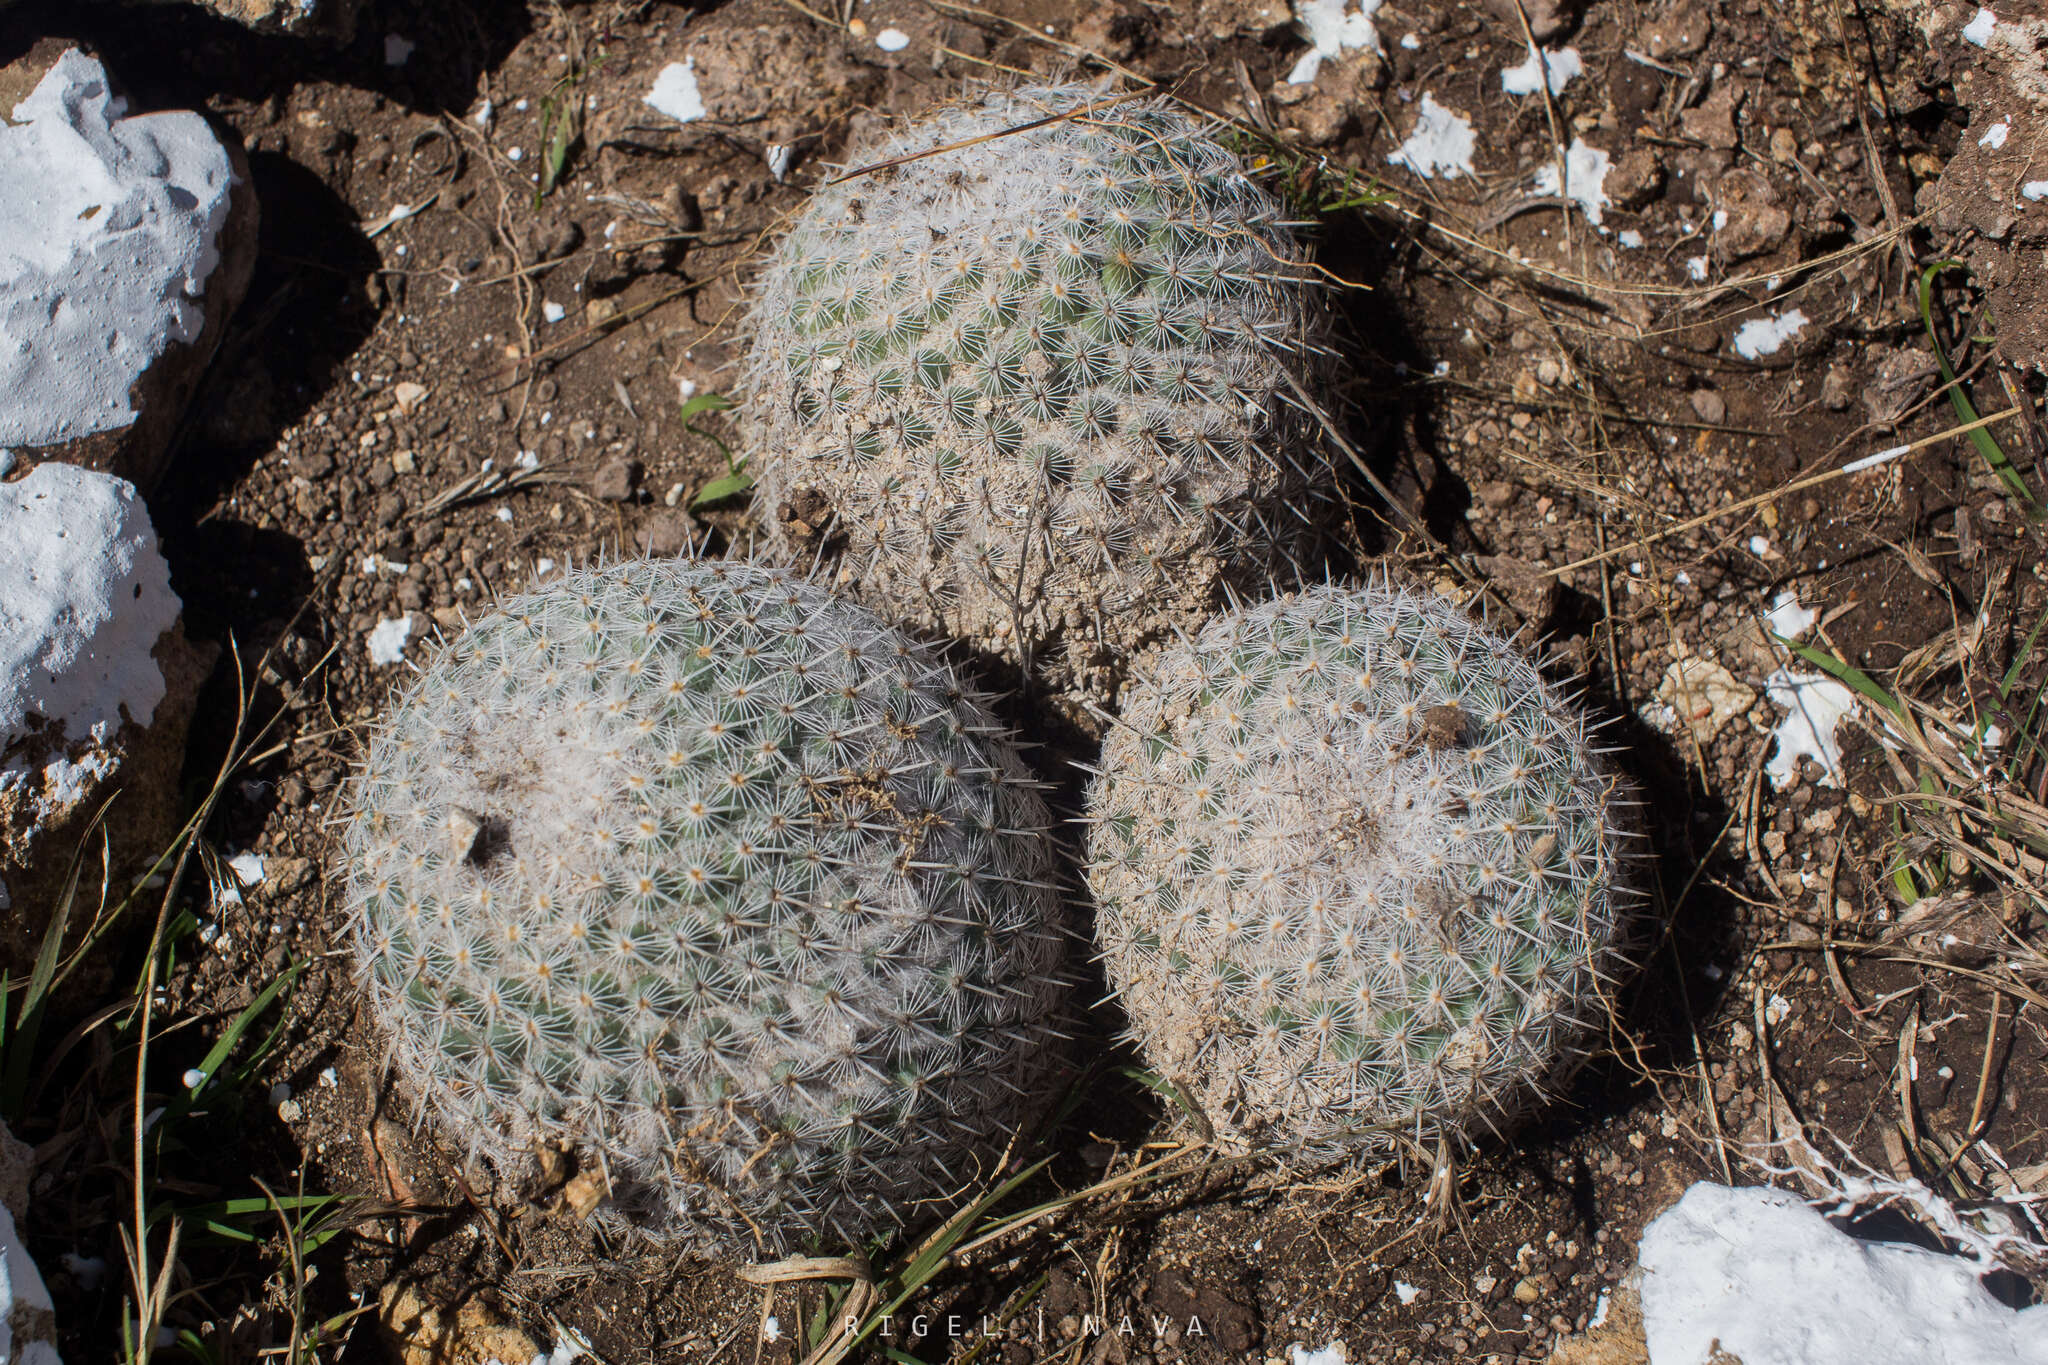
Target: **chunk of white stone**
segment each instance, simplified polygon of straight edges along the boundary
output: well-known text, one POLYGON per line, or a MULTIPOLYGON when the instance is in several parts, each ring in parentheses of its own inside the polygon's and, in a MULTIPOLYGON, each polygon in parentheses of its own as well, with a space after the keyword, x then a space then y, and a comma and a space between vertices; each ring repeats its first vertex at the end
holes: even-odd
POLYGON ((67 739, 110 741, 124 716, 139 725, 148 725, 167 687, 152 651, 181 610, 146 509, 127 480, 59 463, 44 463, 14 483, 0 484, 0 751, 24 734, 31 715, 61 726, 67 739))
POLYGON ((1646 1228, 1641 1243, 1643 1320, 1651 1365, 1702 1365, 1734 1359, 1757 1365, 2048 1365, 2048 1305, 2015 1310, 1996 1299, 1979 1279, 1985 1268, 1970 1260, 1913 1246, 1860 1240, 1837 1228, 1793 1194, 1769 1188, 1734 1188, 1700 1182, 1646 1228))
POLYGON ((229 216, 235 179, 228 152, 199 113, 185 111, 126 116, 126 101, 112 95, 103 66, 76 48, 59 57, 32 92, 0 124, 0 339, 0 446, 38 447, 128 427, 138 419, 130 390, 172 343, 193 343, 203 332, 202 291, 221 258, 216 241, 229 216))

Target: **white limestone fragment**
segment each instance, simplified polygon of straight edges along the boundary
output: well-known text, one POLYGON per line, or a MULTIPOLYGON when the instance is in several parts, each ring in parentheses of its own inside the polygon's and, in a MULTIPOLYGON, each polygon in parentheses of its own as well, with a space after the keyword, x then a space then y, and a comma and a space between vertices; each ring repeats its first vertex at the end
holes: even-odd
POLYGON ((366 641, 370 662, 376 666, 386 666, 402 662, 414 621, 410 612, 396 619, 381 618, 368 634, 366 641))
POLYGON ((0 485, 0 751, 24 734, 31 714, 61 726, 68 740, 111 741, 123 717, 147 726, 167 688, 152 652, 160 636, 175 623, 180 609, 147 512, 127 480, 59 463, 45 463, 14 483, 0 485))
POLYGON ((1588 221, 1596 226, 1600 225, 1609 202, 1604 190, 1604 181, 1611 167, 1611 158, 1606 151, 1575 138, 1564 156, 1562 184, 1558 165, 1553 161, 1538 168, 1535 178, 1535 188, 1538 194, 1558 196, 1578 204, 1588 221))
POLYGON ((1796 590, 1787 590, 1777 593, 1772 608, 1765 614, 1770 630, 1789 639, 1796 639, 1812 628, 1818 619, 1818 613, 1800 603, 1796 590))
POLYGON ((1804 329, 1808 322, 1806 315, 1797 307, 1780 314, 1746 321, 1735 333, 1732 344, 1735 353, 1745 359, 1754 360, 1774 354, 1804 329))
POLYGON ((1463 115, 1438 103, 1431 92, 1425 92, 1421 99, 1417 121, 1409 136, 1388 159, 1391 164, 1404 166, 1423 178, 1455 178, 1472 174, 1475 139, 1470 121, 1463 115))
POLYGON ((895 52, 903 50, 910 42, 908 35, 901 30, 893 27, 885 27, 876 34, 875 41, 877 47, 884 52, 895 52))
POLYGON ((1781 790, 1797 784, 1800 758, 1812 757, 1822 769, 1821 786, 1841 786, 1842 760, 1837 728, 1841 720, 1856 710, 1855 693, 1843 683, 1826 676, 1779 669, 1766 680, 1767 696, 1787 713, 1774 732, 1775 747, 1765 769, 1774 789, 1781 790))
POLYGON ((1961 39, 1981 48, 1987 46, 1997 22, 1996 15, 1988 8, 1980 8, 1972 19, 1960 31, 1961 39))
POLYGON ((1376 52, 1383 51, 1374 20, 1384 0, 1355 0, 1347 10, 1346 0, 1296 0, 1294 12, 1311 46, 1299 59, 1286 78, 1289 84, 1313 83, 1323 60, 1341 55, 1344 50, 1366 49, 1376 52))
POLYGON ((1641 1241, 1642 1309, 1649 1356, 1654 1365, 1700 1365, 1733 1359, 1751 1365, 2038 1365, 2048 1362, 2048 1305, 2014 1310, 1993 1297, 1978 1278, 1985 1268, 1972 1260, 1915 1246, 1860 1240, 1837 1228, 1793 1194, 1769 1188, 1736 1188, 1700 1182, 1648 1226, 1641 1241))
POLYGON ((193 343, 204 331, 203 291, 221 257, 216 240, 228 218, 234 176, 227 151, 201 116, 188 110, 126 117, 126 101, 112 95, 102 64, 74 48, 58 58, 32 92, 0 124, 0 336, 0 446, 32 447, 60 443, 130 426, 138 419, 130 389, 173 343, 193 343))
POLYGON ((1525 96, 1537 93, 1545 83, 1546 72, 1549 92, 1553 95, 1562 93, 1570 83, 1585 72, 1581 55, 1575 48, 1566 47, 1550 53, 1531 46, 1525 60, 1517 66, 1503 69, 1501 75, 1502 89, 1511 95, 1525 96))
POLYGON ((663 68, 643 102, 680 123, 704 118, 706 110, 698 84, 692 55, 680 63, 670 63, 663 68))

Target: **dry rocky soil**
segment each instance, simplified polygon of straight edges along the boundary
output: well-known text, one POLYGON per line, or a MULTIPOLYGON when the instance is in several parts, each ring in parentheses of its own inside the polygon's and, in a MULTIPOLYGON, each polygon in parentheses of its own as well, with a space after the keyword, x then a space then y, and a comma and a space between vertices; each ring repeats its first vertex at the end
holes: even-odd
MULTIPOLYGON (((2048 1191, 2048 1023, 2011 946, 2042 934, 2025 897, 1980 893, 1910 933, 1898 884, 1897 766, 1866 729, 1844 722, 1838 775, 1810 759, 1767 773, 1784 708, 1765 681, 1795 662, 1763 622, 1785 593, 1820 614, 1803 639, 1881 678, 1930 641, 1963 641, 1923 676, 1921 696, 1950 715, 1997 711, 1983 678, 2043 672, 2020 648, 2048 605, 2043 534, 1966 437, 1933 440, 1858 474, 1811 478, 1954 427, 1918 299, 1921 266, 1981 243, 1932 191, 1984 122, 1959 96, 1970 11, 1825 0, 1597 0, 1555 21, 1584 70, 1552 98, 1502 90, 1529 50, 1515 5, 1388 0, 1375 15, 1382 51, 1338 48, 1309 83, 1287 81, 1308 43, 1283 9, 1249 0, 869 0, 535 3, 372 4, 350 43, 258 35, 184 6, 27 5, 0 11, 0 61, 52 32, 91 45, 142 108, 202 108, 245 147, 263 218, 255 274, 151 501, 191 637, 224 647, 193 726, 187 788, 209 782, 236 714, 231 645, 252 667, 253 715, 283 714, 206 831, 211 847, 262 856, 265 876, 235 903, 201 895, 174 959, 155 1074, 167 1092, 256 993, 296 966, 277 1038, 242 1093, 186 1118, 157 1195, 172 1207, 302 1190, 350 1195, 350 1218, 296 1276, 268 1226, 254 1247, 193 1233, 171 1324, 230 1361, 285 1341, 296 1280, 308 1321, 371 1307, 328 1335, 317 1359, 481 1360, 580 1338, 599 1361, 795 1361, 816 1286, 762 1293, 724 1264, 607 1239, 579 1220, 561 1185, 508 1190, 439 1148, 392 1090, 351 975, 329 823, 366 728, 411 673, 370 653, 404 624, 407 665, 499 593, 610 555, 744 545, 757 515, 743 495, 693 512, 694 494, 726 471, 727 416, 682 413, 683 396, 731 389, 747 284, 764 245, 817 181, 884 123, 1014 70, 1147 81, 1222 117, 1256 174, 1299 206, 1340 310, 1352 520, 1338 574, 1378 562, 1522 631, 1558 677, 1575 676, 1642 801, 1643 879, 1657 922, 1575 1087, 1522 1132, 1456 1160, 1449 1199, 1420 1155, 1321 1173, 1221 1167, 1083 1202, 945 1272, 897 1315, 890 1347, 923 1361, 1266 1362, 1340 1343, 1348 1361, 1630 1359, 1625 1283, 1643 1224, 1695 1180, 1764 1181, 1795 1129, 1885 1175, 1919 1174, 1958 1198, 2048 1191), (1470 120, 1470 173, 1425 178, 1391 162, 1429 100, 1470 120), (1603 204, 1558 198, 1560 143, 1606 153, 1603 204), (682 123, 643 102, 660 71, 689 59, 706 112, 682 123)), ((31 1245, 53 1282, 67 1360, 111 1359, 122 1306, 123 1081, 89 1043, 69 1053, 22 1132, 41 1162, 31 1245)), ((1935 277, 1930 315, 1981 412, 2022 409, 1996 436, 2039 490, 2038 378, 1970 270, 1935 277)), ((1159 1154, 1171 1115, 1112 1064, 1094 1073, 1033 1190, 1074 1190, 1159 1154)), ((1062 760, 1088 756, 1022 699, 1012 717, 1062 760)), ((1108 1005, 1092 1016, 1090 1049, 1125 1065, 1108 1005)))

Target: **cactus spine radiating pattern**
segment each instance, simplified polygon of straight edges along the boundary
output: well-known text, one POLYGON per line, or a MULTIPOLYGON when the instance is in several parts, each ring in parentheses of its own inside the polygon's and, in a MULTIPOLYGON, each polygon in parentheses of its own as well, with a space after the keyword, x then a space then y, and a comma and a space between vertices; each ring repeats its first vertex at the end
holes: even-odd
POLYGON ((1050 678, 1088 690, 1092 669, 1214 607, 1219 583, 1267 584, 1308 541, 1306 506, 1330 484, 1287 377, 1316 373, 1323 314, 1281 208, 1204 129, 1163 99, 1114 102, 1088 87, 1024 88, 941 110, 856 159, 918 158, 823 188, 801 215, 765 270, 752 313, 748 382, 762 515, 780 552, 803 559, 836 552, 843 581, 865 601, 1014 659, 1041 655, 1050 678))
POLYGON ((763 1237, 772 1250, 816 1240, 861 1243, 907 1211, 984 1173, 1058 1070, 1063 955, 1047 811, 1004 732, 943 664, 869 612, 795 578, 741 564, 672 560, 585 570, 511 600, 471 627, 426 671, 371 742, 345 838, 362 968, 404 1082, 449 1138, 514 1173, 541 1143, 566 1140, 601 1158, 616 1209, 655 1235, 763 1237))
POLYGON ((1614 788, 1589 756, 1584 723, 1512 644, 1436 599, 1375 585, 1357 590, 1322 588, 1228 615, 1166 654, 1154 679, 1131 688, 1090 792, 1089 880, 1099 905, 1099 949, 1149 1063, 1185 1088, 1229 1141, 1331 1150, 1399 1131, 1422 1137, 1494 1127, 1553 1074, 1599 1007, 1599 981, 1617 962, 1621 914, 1614 788))

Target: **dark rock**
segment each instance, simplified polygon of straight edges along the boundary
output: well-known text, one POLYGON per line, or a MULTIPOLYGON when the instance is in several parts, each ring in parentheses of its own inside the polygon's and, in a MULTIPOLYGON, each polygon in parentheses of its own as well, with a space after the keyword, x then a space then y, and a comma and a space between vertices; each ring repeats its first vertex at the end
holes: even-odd
POLYGON ((643 475, 643 465, 637 460, 626 458, 613 458, 600 465, 591 480, 591 492, 597 499, 618 503, 631 501, 643 475))

